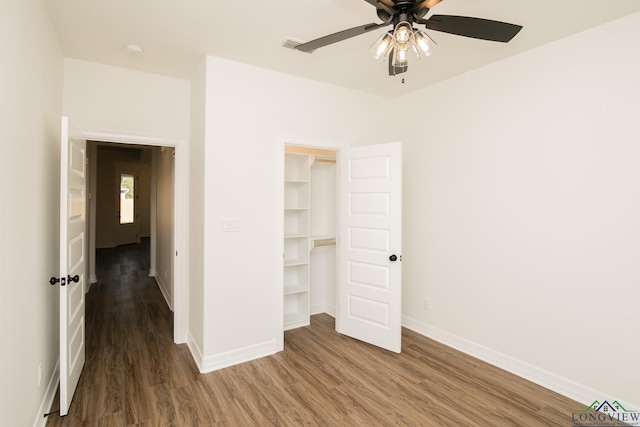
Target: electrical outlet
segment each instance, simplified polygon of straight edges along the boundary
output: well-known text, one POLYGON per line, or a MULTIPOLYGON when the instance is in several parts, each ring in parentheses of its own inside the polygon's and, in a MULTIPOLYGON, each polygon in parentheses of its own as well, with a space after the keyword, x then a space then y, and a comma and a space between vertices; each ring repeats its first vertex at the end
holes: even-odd
POLYGON ((43 366, 43 365, 41 362, 38 368, 38 385, 40 386, 42 382, 43 366))
POLYGON ((424 301, 424 310, 429 312, 430 310, 431 312, 431 299, 427 298, 425 298, 424 301))

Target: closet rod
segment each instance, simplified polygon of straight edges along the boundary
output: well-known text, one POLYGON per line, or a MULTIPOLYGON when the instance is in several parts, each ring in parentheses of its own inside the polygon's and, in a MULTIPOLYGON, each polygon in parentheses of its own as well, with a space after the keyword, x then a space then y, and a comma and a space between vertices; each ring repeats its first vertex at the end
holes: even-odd
POLYGON ((336 151, 332 150, 300 146, 290 145, 285 145, 285 153, 290 154, 300 154, 320 156, 331 157, 336 157, 336 151))
POLYGON ((334 159, 327 159, 317 158, 313 161, 317 162, 332 163, 336 163, 336 160, 334 159))
POLYGON ((336 245, 336 242, 326 242, 322 243, 314 243, 314 247, 329 246, 336 245))

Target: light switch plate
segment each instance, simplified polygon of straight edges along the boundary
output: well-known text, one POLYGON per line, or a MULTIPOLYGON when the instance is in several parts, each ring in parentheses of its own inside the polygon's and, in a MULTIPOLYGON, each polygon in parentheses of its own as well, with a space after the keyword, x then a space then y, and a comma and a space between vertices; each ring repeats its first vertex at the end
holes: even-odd
POLYGON ((230 218, 221 218, 221 232, 238 232, 239 230, 239 219, 236 217, 232 217, 230 218))

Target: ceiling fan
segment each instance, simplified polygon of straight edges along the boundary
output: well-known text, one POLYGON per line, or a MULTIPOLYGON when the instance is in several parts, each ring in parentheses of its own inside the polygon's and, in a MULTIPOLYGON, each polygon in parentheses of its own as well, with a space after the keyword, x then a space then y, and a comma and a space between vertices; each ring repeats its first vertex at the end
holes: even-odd
POLYGON ((521 30, 523 26, 497 21, 471 17, 448 15, 432 15, 427 19, 423 19, 431 8, 443 0, 364 0, 376 7, 377 16, 384 22, 380 23, 370 23, 335 33, 295 46, 297 50, 310 53, 319 48, 333 44, 387 26, 393 26, 392 30, 382 35, 371 47, 375 59, 389 57, 389 76, 407 72, 409 52, 413 51, 417 56, 430 56, 432 47, 435 43, 425 31, 413 27, 414 24, 424 25, 426 29, 479 39, 500 42, 509 42, 521 30))

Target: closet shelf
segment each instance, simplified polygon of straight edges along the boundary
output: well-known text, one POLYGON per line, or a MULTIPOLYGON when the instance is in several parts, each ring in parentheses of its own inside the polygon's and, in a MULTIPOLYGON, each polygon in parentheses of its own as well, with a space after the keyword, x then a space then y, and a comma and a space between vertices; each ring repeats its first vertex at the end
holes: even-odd
POLYGON ((285 160, 284 187, 284 287, 283 304, 284 330, 309 325, 310 307, 309 267, 310 257, 309 243, 310 225, 310 163, 309 156, 301 153, 291 154, 286 145, 285 160))
POLYGON ((292 234, 285 234, 284 237, 286 239, 292 239, 305 238, 309 236, 307 234, 303 234, 296 233, 292 234))
POLYGON ((299 258, 297 259, 292 259, 284 260, 284 267, 289 267, 308 264, 308 259, 299 258))
POLYGON ((306 292, 309 291, 308 286, 300 285, 294 285, 290 286, 285 286, 284 289, 284 295, 290 295, 298 293, 306 292))
POLYGON ((333 235, 311 235, 310 238, 311 240, 316 241, 322 241, 331 240, 335 241, 336 239, 337 238, 333 235))

